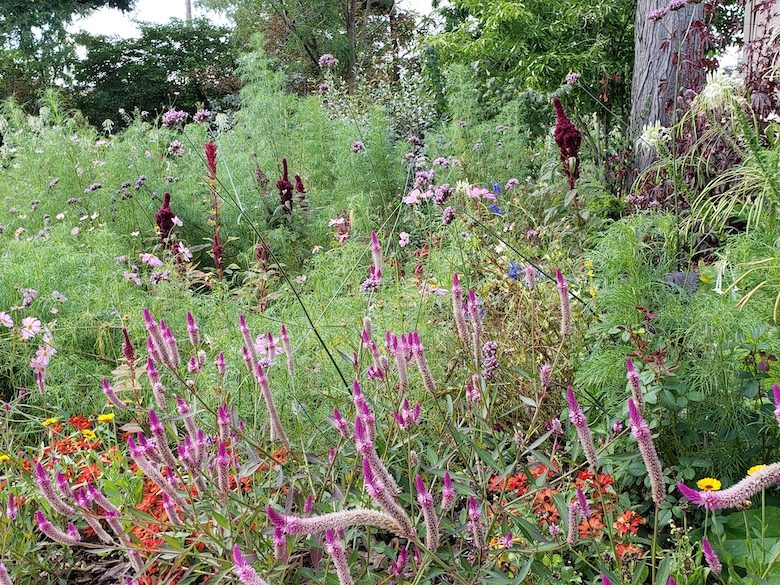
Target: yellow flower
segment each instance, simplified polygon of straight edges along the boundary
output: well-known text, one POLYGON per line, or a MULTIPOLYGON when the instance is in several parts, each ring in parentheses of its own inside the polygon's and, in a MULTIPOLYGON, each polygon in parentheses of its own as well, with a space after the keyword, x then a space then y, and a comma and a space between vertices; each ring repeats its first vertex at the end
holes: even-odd
POLYGON ((586 260, 584 264, 585 267, 591 269, 595 266, 594 265, 593 261, 589 260, 586 260))
POLYGON ((3 462, 9 461, 10 460, 10 456, 6 454, 0 454, 0 463, 3 462))
POLYGON ((54 424, 58 422, 58 419, 55 417, 51 417, 53 418, 48 418, 42 421, 42 425, 47 427, 54 424))
POLYGON ((82 429, 81 432, 84 437, 91 439, 95 439, 96 437, 96 433, 90 429, 82 429))
POLYGON ((709 491, 716 491, 720 490, 722 485, 720 481, 716 479, 712 478, 703 478, 697 482, 697 485, 700 490, 709 491))
POLYGON ((754 466, 749 469, 748 469, 747 473, 748 475, 752 475, 757 472, 765 468, 767 466, 763 464, 759 464, 754 466))
POLYGON ((109 422, 115 419, 115 413, 105 413, 107 414, 102 414, 97 417, 97 421, 101 423, 104 422, 109 422))

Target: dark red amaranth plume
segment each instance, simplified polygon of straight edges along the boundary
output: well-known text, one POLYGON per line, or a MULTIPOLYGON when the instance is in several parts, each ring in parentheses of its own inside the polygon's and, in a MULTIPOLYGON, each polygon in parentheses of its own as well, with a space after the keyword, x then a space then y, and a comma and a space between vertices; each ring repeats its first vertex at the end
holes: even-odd
POLYGON ((256 260, 259 264, 263 271, 267 271, 269 267, 270 258, 271 258, 269 245, 262 241, 257 244, 255 251, 255 256, 256 260))
POLYGON ((216 178, 217 164, 217 145, 212 141, 208 141, 204 147, 208 177, 212 180, 216 178))
POLYGON ((298 195, 298 203, 302 210, 306 210, 308 206, 305 197, 306 191, 301 178, 297 173, 294 177, 295 181, 295 190, 298 195))
POLYGON ((579 151, 582 139, 580 133, 565 113, 559 98, 557 96, 553 98, 553 103, 556 113, 556 124, 554 132, 554 138, 559 150, 563 169, 570 189, 574 189, 574 186, 579 176, 579 151))
POLYGON ((170 207, 170 201, 171 197, 170 192, 165 192, 164 194, 162 206, 156 213, 156 223, 158 228, 161 241, 164 247, 167 247, 169 238, 174 225, 174 215, 170 207))
POLYGON ((294 186, 289 180, 287 160, 283 157, 282 162, 283 170, 282 177, 275 183, 279 192, 280 203, 287 213, 291 213, 292 209, 293 193, 294 186))
POLYGON ((219 280, 222 280, 224 276, 223 259, 224 261, 224 249, 221 243, 219 232, 215 231, 212 241, 211 251, 217 271, 219 280))

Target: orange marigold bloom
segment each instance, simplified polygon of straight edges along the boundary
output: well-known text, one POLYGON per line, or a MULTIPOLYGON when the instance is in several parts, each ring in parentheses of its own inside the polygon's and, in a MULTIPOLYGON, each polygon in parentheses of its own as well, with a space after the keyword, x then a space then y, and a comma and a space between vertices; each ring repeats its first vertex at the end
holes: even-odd
POLYGON ((643 524, 646 521, 638 514, 632 510, 626 510, 614 521, 613 526, 617 534, 622 537, 628 534, 636 535, 639 525, 643 524))
POLYGON ((535 495, 532 507, 538 521, 543 525, 548 525, 557 522, 560 516, 559 512, 553 498, 557 491, 549 488, 546 488, 538 491, 535 495))
POLYGON ((618 543, 616 546, 616 553, 617 559, 621 562, 626 562, 642 557, 643 552, 640 546, 634 543, 626 544, 618 543))

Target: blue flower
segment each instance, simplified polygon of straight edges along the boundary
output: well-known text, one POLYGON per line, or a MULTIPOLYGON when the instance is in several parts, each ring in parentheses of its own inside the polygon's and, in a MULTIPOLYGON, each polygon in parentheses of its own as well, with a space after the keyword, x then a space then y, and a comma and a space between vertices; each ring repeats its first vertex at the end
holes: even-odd
POLYGON ((495 181, 492 184, 492 190, 495 195, 499 195, 502 193, 502 189, 499 183, 495 181))
POLYGON ((503 216, 503 212, 501 209, 498 205, 494 203, 489 206, 490 211, 492 211, 495 215, 499 216, 503 216))
POLYGON ((510 261, 510 266, 508 272, 508 277, 514 280, 518 280, 520 276, 524 274, 524 267, 520 264, 514 261, 510 261))

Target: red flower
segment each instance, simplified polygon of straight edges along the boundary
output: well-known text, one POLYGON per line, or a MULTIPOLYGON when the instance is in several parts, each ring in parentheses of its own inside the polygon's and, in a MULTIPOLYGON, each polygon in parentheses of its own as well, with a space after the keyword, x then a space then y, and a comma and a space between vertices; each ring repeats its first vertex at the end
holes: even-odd
POLYGON ((597 538, 601 536, 604 526, 599 515, 593 514, 591 517, 582 521, 579 527, 579 534, 581 538, 585 538, 592 537, 597 538))
POLYGON ((533 510, 540 524, 547 525, 557 522, 560 516, 559 512, 552 496, 557 493, 557 490, 546 488, 536 492, 532 505, 533 510))
POLYGON ((616 546, 616 553, 617 559, 621 562, 627 562, 641 557, 642 551, 641 547, 634 543, 628 544, 624 544, 618 543, 616 546))
POLYGON ((628 534, 636 535, 638 530, 639 525, 643 524, 645 520, 633 510, 626 510, 616 519, 613 525, 616 532, 619 536, 624 536, 628 534))
POLYGON ((85 417, 81 415, 72 415, 68 420, 69 424, 79 431, 86 429, 91 429, 92 425, 90 421, 85 417))

